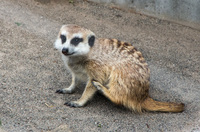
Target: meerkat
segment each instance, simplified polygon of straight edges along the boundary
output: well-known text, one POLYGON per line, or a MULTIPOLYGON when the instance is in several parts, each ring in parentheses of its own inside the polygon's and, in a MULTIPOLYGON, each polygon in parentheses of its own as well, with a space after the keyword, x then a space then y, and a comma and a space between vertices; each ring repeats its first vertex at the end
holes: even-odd
POLYGON ((63 60, 65 65, 72 75, 72 82, 70 86, 66 88, 57 90, 56 93, 67 94, 73 93, 77 85, 81 82, 86 82, 86 86, 80 100, 67 102, 64 104, 71 107, 81 107, 85 105, 94 95, 98 91, 99 91, 114 103, 118 105, 122 105, 132 110, 140 113, 144 111, 144 110, 149 111, 174 112, 182 112, 184 109, 184 103, 161 102, 153 100, 149 95, 150 79, 150 71, 146 62, 141 52, 136 49, 132 44, 120 41, 116 39, 109 39, 97 38, 95 34, 91 31, 85 28, 72 24, 61 26, 60 31, 56 40, 54 44, 55 48, 60 51, 63 60))

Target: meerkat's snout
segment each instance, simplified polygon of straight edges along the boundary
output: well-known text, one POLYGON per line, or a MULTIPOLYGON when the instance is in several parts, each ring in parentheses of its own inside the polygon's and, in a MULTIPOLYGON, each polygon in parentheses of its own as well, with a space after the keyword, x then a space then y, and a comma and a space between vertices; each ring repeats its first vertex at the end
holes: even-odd
POLYGON ((62 51, 63 54, 66 55, 68 54, 68 48, 63 48, 62 51))
POLYGON ((63 48, 62 51, 63 54, 67 56, 72 55, 76 52, 72 52, 70 53, 68 48, 63 48))

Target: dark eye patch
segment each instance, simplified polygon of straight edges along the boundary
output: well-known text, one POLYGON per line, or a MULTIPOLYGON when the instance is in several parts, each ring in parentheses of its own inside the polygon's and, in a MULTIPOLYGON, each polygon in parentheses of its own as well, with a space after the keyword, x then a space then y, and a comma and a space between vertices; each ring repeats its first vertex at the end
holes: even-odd
POLYGON ((94 44, 95 40, 95 35, 94 37, 93 35, 89 37, 89 41, 88 42, 91 48, 94 44))
POLYGON ((66 36, 64 35, 60 35, 60 36, 62 43, 62 44, 66 42, 66 36))
POLYGON ((72 39, 70 43, 75 46, 76 46, 81 42, 83 42, 83 38, 76 37, 72 39))

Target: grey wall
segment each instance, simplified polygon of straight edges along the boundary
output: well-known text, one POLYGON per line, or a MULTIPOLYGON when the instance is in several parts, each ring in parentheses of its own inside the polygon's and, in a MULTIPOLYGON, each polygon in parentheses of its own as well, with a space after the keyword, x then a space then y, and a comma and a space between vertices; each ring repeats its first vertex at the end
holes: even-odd
POLYGON ((200 0, 90 0, 90 1, 102 3, 113 3, 126 8, 128 7, 133 9, 137 12, 148 15, 156 17, 167 20, 173 21, 186 25, 199 29, 200 29, 200 0))

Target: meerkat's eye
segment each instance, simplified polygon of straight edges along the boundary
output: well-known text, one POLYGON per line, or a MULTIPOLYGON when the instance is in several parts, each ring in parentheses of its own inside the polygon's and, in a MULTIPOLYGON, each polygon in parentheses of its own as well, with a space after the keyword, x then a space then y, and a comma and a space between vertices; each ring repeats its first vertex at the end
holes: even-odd
POLYGON ((72 39, 71 42, 72 45, 76 46, 81 42, 83 42, 83 38, 80 38, 76 37, 72 39))
POLYGON ((64 35, 60 35, 60 36, 62 43, 62 44, 66 42, 66 36, 64 35))
POLYGON ((88 42, 91 48, 94 44, 95 40, 95 35, 94 37, 93 35, 89 37, 89 41, 88 42))

